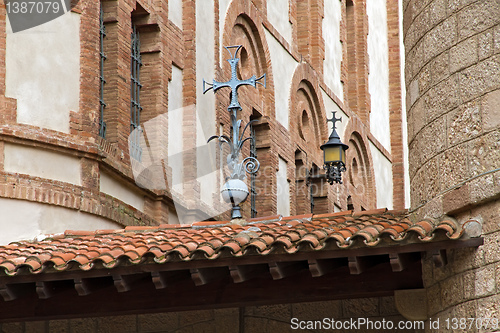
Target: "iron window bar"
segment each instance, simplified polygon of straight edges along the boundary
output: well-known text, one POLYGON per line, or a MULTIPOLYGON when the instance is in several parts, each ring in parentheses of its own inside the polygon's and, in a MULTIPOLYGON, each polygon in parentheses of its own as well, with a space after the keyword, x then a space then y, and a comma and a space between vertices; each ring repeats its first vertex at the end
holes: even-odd
POLYGON ((142 109, 143 109, 140 103, 140 93, 142 86, 140 79, 140 70, 142 63, 140 49, 140 37, 136 26, 132 24, 131 43, 131 139, 130 137, 131 145, 131 157, 139 161, 141 160, 142 150, 139 143, 142 132, 140 124, 140 117, 142 109))
MULTIPOLYGON (((257 193, 256 188, 256 173, 250 173, 250 188, 251 210, 251 218, 257 217, 256 202, 257 193)), ((250 125, 250 137, 252 137, 252 140, 250 140, 250 157, 257 159, 257 149, 255 139, 255 129, 252 123, 250 125)))
POLYGON ((104 39, 106 36, 106 31, 104 23, 103 14, 102 3, 100 6, 100 95, 99 99, 100 107, 99 130, 99 135, 105 139, 106 133, 106 124, 104 120, 104 109, 106 108, 106 104, 104 101, 104 86, 106 82, 104 75, 104 61, 106 60, 106 56, 104 52, 104 39))

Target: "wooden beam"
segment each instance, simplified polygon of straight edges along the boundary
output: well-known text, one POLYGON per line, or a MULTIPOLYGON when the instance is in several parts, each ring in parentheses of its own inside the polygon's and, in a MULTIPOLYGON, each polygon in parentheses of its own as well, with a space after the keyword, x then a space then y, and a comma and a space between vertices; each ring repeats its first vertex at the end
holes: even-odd
POLYGON ((74 287, 77 292, 78 296, 85 296, 102 289, 113 285, 112 281, 110 277, 99 277, 97 278, 78 278, 74 279, 74 287))
POLYGON ((113 275, 113 281, 116 288, 118 292, 127 292, 137 285, 140 280, 144 277, 138 274, 124 275, 119 275, 115 274, 117 275, 113 275))
POLYGON ((444 267, 447 263, 447 256, 446 249, 442 249, 438 250, 435 250, 431 252, 433 259, 433 261, 436 267, 444 267))
MULTIPOLYGON (((338 299, 387 296, 393 295, 394 290, 423 288, 422 277, 422 268, 419 262, 412 263, 403 272, 393 272, 389 260, 371 268, 361 275, 351 275, 348 266, 338 267, 334 276, 328 275, 312 278, 309 270, 305 269, 284 279, 274 280, 268 273, 251 280, 240 283, 234 283, 227 271, 225 277, 210 284, 195 286, 191 278, 181 281, 174 287, 169 287, 159 290, 154 288, 150 273, 143 273, 142 280, 148 282, 138 284, 128 292, 120 293, 114 288, 112 278, 106 280, 108 287, 83 297, 78 296, 74 289, 74 284, 71 279, 71 289, 63 293, 58 293, 48 299, 39 299, 35 291, 35 283, 22 286, 30 292, 25 296, 9 302, 0 301, 0 322, 11 321, 44 320, 125 314, 210 309, 227 307, 252 306, 333 300, 338 299)), ((308 262, 304 262, 306 269, 308 262)))
POLYGON ((365 260, 361 258, 364 258, 362 257, 349 257, 348 259, 348 263, 350 274, 356 275, 360 274, 364 271, 365 267, 365 260))
POLYGON ((420 259, 420 256, 416 256, 415 254, 409 253, 394 253, 389 255, 392 269, 393 272, 398 272, 402 271, 408 267, 409 263, 415 261, 416 259, 420 259))
POLYGON ((37 282, 36 283, 36 291, 40 299, 47 299, 51 297, 55 294, 56 285, 57 281, 39 281, 37 282))
POLYGON ((229 266, 229 270, 234 283, 241 283, 255 278, 264 275, 268 274, 269 270, 269 266, 265 264, 261 264, 257 265, 245 265, 229 266))
POLYGON ((74 280, 75 288, 79 296, 84 296, 88 295, 93 291, 90 285, 89 279, 79 278, 78 278, 74 280))
POLYGON ((0 295, 3 297, 4 301, 10 301, 18 299, 18 298, 23 296, 26 292, 26 285, 19 284, 7 285, 9 284, 5 285, 0 285, 0 295))
POLYGON ((379 264, 383 262, 386 257, 388 262, 387 256, 364 256, 360 257, 356 256, 357 257, 348 257, 348 263, 350 274, 356 275, 360 274, 364 272, 370 268, 379 264))
POLYGON ((152 271, 154 272, 151 272, 152 280, 154 284, 156 289, 163 289, 167 287, 167 283, 166 274, 165 272, 152 271))
MULTIPOLYGON (((211 267, 226 267, 236 265, 244 265, 267 264, 270 262, 290 261, 290 257, 295 261, 314 259, 320 259, 343 258, 359 256, 387 255, 391 253, 430 252, 437 249, 451 249, 471 247, 477 247, 484 244, 484 239, 481 237, 476 238, 441 241, 434 242, 407 244, 401 244, 397 246, 377 247, 365 247, 346 250, 325 250, 309 252, 310 251, 300 251, 292 255, 279 253, 262 256, 258 255, 245 256, 236 258, 234 257, 226 257, 215 260, 199 260, 170 262, 160 265, 156 263, 127 266, 119 266, 112 269, 112 273, 124 275, 135 274, 139 272, 166 271, 178 271, 210 266, 211 267)), ((33 283, 37 281, 66 280, 73 280, 76 278, 90 278, 107 276, 111 273, 110 269, 97 266, 88 271, 76 270, 78 269, 58 272, 55 274, 24 274, 13 276, 0 276, 0 284, 6 284, 33 283)))
POLYGON ((292 275, 296 274, 302 270, 307 268, 306 263, 307 262, 300 261, 296 262, 272 262, 268 264, 271 275, 274 280, 278 280, 292 275))
POLYGON ((226 267, 215 267, 211 268, 200 268, 190 269, 191 277, 197 287, 221 279, 229 274, 227 274, 228 271, 226 267))
POLYGON ((343 266, 347 266, 347 262, 341 258, 335 259, 312 259, 308 260, 309 269, 313 277, 317 277, 325 275, 333 271, 338 268, 343 266))
POLYGON ((180 271, 155 271, 151 272, 151 277, 156 289, 163 289, 169 287, 175 286, 177 284, 187 280, 190 280, 191 278, 190 272, 187 270, 180 271))

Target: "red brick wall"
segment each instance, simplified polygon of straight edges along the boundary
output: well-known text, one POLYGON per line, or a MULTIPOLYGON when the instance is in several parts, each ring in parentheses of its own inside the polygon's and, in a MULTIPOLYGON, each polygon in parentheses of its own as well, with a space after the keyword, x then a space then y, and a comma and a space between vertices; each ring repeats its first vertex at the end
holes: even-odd
MULTIPOLYGON (((102 0, 107 35, 104 50, 107 57, 104 69, 107 134, 105 139, 98 137, 99 111, 99 33, 99 6, 97 2, 81 0, 74 11, 81 13, 81 77, 80 110, 71 112, 71 133, 67 134, 16 123, 16 101, 5 97, 5 66, 0 67, 0 102, 4 106, 0 115, 0 137, 2 141, 11 141, 53 150, 82 158, 82 187, 75 186, 29 176, 6 174, 1 167, 0 196, 49 203, 97 214, 122 224, 153 223, 167 223, 172 201, 169 191, 153 191, 141 189, 135 185, 128 152, 128 136, 130 132, 130 32, 132 20, 140 28, 144 66, 141 74, 143 103, 142 123, 167 111, 168 101, 168 86, 174 64, 183 70, 183 106, 195 105, 196 99, 196 60, 195 1, 183 1, 183 29, 179 28, 168 20, 168 5, 164 2, 121 0, 116 1, 102 0), (145 212, 141 213, 120 201, 99 193, 99 171, 106 169, 145 196, 145 212), (120 212, 127 212, 124 218, 120 212)), ((364 0, 354 1, 353 21, 355 29, 350 30, 345 1, 342 4, 341 38, 344 45, 341 78, 344 84, 344 104, 324 83, 322 74, 325 42, 322 37, 323 0, 305 2, 290 0, 289 18, 293 29, 291 44, 284 40, 266 17, 266 1, 244 0, 232 2, 227 14, 223 31, 219 31, 219 1, 214 2, 216 80, 226 81, 230 72, 226 63, 219 69, 219 33, 225 46, 242 41, 251 60, 242 73, 267 74, 267 87, 240 89, 241 117, 245 125, 256 112, 261 115, 257 130, 257 144, 262 170, 257 179, 262 194, 257 199, 258 216, 273 215, 276 211, 276 174, 279 156, 287 162, 292 214, 306 212, 310 196, 295 181, 304 182, 303 177, 296 173, 297 164, 309 170, 322 168, 322 156, 319 146, 329 135, 324 117, 325 112, 321 89, 325 91, 350 118, 350 128, 343 139, 347 143, 352 132, 361 133, 359 144, 366 157, 368 179, 365 192, 361 195, 349 188, 349 184, 321 187, 327 198, 320 211, 333 211, 333 204, 347 210, 347 196, 353 197, 356 209, 374 207, 374 179, 368 144, 369 139, 393 162, 395 209, 404 206, 403 166, 399 74, 399 39, 397 32, 398 15, 394 4, 388 0, 389 45, 391 57, 390 68, 392 154, 388 153, 369 133, 368 62, 366 36, 368 30, 364 0), (291 83, 275 82, 270 54, 265 38, 265 28, 271 33, 299 64, 291 83), (290 130, 286 130, 275 118, 274 89, 275 84, 290 84, 290 130), (302 110, 307 103, 308 136, 315 138, 313 143, 303 138, 302 110)), ((229 134, 228 92, 221 91, 216 98, 217 113, 214 134, 218 133, 219 124, 224 124, 225 134, 229 134)), ((200 184, 185 183, 185 190, 195 206, 199 200, 200 184)), ((187 108, 183 116, 184 126, 196 126, 195 110, 187 108)), ((184 165, 196 165, 196 154, 184 154, 184 165)), ((184 148, 189 151, 195 140, 185 137, 184 148)), ((5 49, 0 47, 0 64, 5 64, 5 49)), ((5 30, 0 24, 0 40, 5 41, 5 30)), ((243 207, 245 215, 249 216, 249 201, 243 207)), ((3 4, 0 8, 0 18, 6 18, 3 4)), ((186 172, 196 175, 196 168, 186 168, 186 172)), ((166 137, 166 125, 161 135, 166 137)), ((164 168, 164 175, 172 171, 164 168)), ((343 178, 348 183, 348 173, 343 178)), ((249 154, 246 147, 242 153, 249 154)), ((153 145, 152 150, 161 149, 153 145)))

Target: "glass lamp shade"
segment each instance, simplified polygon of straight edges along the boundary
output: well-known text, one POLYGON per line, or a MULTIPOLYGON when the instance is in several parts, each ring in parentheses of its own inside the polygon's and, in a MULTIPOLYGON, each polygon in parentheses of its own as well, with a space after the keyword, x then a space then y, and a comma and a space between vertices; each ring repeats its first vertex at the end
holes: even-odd
POLYGON ((345 165, 345 151, 341 145, 331 145, 333 146, 324 147, 324 164, 328 164, 336 162, 343 162, 345 165))
POLYGON ((338 162, 342 162, 344 165, 346 161, 346 156, 345 152, 349 147, 345 144, 341 142, 339 137, 335 130, 334 130, 331 135, 328 142, 324 143, 320 148, 324 151, 324 164, 332 164, 338 162))
POLYGON ((233 205, 237 205, 246 200, 249 194, 248 188, 246 184, 242 180, 236 179, 229 179, 223 186, 221 192, 223 200, 228 203, 232 203, 233 205))

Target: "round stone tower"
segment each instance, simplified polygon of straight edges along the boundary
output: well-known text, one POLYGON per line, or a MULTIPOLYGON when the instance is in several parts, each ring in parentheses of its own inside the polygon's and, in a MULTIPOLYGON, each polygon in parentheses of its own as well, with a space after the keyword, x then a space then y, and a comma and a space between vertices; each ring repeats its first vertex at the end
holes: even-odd
POLYGON ((500 254, 493 250, 500 240, 500 125, 500 0, 403 0, 404 20, 403 26, 406 57, 405 76, 406 80, 409 152, 409 169, 411 188, 411 210, 420 217, 439 217, 445 214, 455 218, 462 223, 468 220, 477 220, 481 225, 485 244, 477 249, 449 251, 448 265, 438 269, 424 260, 424 281, 428 297, 429 315, 434 317, 485 317, 498 315, 500 285, 498 269, 500 254))

